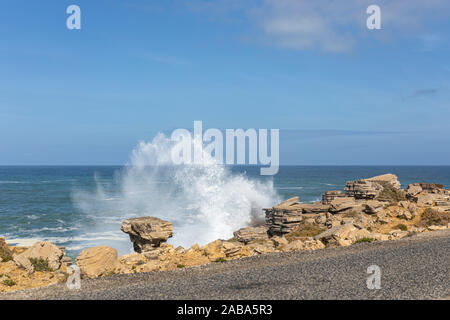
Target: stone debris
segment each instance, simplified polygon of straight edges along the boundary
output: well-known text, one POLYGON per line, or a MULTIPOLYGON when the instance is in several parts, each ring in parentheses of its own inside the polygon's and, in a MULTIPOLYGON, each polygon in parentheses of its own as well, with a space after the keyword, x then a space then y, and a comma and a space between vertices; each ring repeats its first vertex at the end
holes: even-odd
POLYGON ((395 190, 400 190, 401 186, 396 175, 390 174, 385 174, 370 178, 347 182, 344 190, 347 192, 348 196, 354 197, 356 199, 373 199, 377 198, 384 189, 383 185, 388 184, 395 190))

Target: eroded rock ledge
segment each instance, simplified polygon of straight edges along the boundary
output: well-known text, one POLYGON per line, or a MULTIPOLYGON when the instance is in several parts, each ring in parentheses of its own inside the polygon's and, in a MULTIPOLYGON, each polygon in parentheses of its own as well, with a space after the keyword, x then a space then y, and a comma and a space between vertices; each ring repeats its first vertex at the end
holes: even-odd
MULTIPOLYGON (((266 220, 264 225, 236 230, 232 239, 214 241, 201 247, 197 244, 187 249, 170 245, 166 242, 173 234, 173 227, 171 223, 155 217, 142 217, 124 220, 120 229, 130 236, 135 252, 118 257, 116 250, 106 246, 90 248, 82 251, 75 262, 80 268, 82 276, 92 278, 124 273, 147 272, 188 267, 267 253, 301 250, 316 250, 334 246, 346 246, 361 242, 393 240, 417 233, 450 228, 450 191, 445 189, 440 184, 426 183, 416 183, 408 185, 403 191, 396 176, 391 173, 370 178, 347 182, 343 191, 337 190, 328 191, 323 196, 321 202, 309 203, 301 203, 298 197, 291 198, 271 208, 264 209, 266 220)), ((65 256, 65 249, 46 242, 39 242, 28 248, 22 247, 11 247, 0 237, 0 292, 31 288, 66 281, 67 277, 67 266, 72 263, 71 259, 65 256)))

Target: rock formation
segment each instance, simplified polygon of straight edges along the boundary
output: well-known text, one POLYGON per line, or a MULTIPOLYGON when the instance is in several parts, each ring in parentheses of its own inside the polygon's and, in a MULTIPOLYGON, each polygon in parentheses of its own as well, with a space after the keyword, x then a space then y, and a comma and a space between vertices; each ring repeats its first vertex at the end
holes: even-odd
POLYGON ((80 269, 82 275, 91 278, 96 278, 114 271, 115 268, 118 261, 118 255, 116 250, 112 248, 105 246, 99 246, 83 250, 80 254, 76 259, 76 264, 80 269))
POLYGON ((44 265, 40 267, 48 268, 52 270, 58 270, 61 265, 61 261, 64 255, 64 251, 59 248, 55 245, 49 242, 39 242, 34 244, 31 248, 20 254, 14 256, 14 261, 17 265, 22 267, 26 269, 30 273, 34 271, 36 264, 44 265))
POLYGON ((401 185, 396 176, 392 174, 383 174, 385 175, 376 176, 371 178, 354 181, 350 181, 346 183, 345 190, 348 196, 353 197, 356 199, 374 199, 378 197, 385 187, 390 187, 396 190, 400 190, 401 185))
POLYGON ((252 227, 242 228, 237 231, 234 232, 234 236, 238 241, 243 243, 246 244, 252 241, 257 240, 263 240, 268 239, 268 230, 266 226, 260 226, 258 227, 252 227))
POLYGON ((300 224, 305 220, 310 219, 315 219, 318 214, 329 212, 328 211, 331 206, 322 204, 320 201, 312 204, 303 203, 299 203, 299 197, 294 197, 272 208, 264 209, 265 213, 266 223, 268 230, 268 234, 272 236, 277 235, 283 235, 291 232, 300 224))
POLYGON ((166 242, 169 238, 173 236, 173 226, 170 222, 154 217, 139 217, 141 218, 136 218, 124 220, 121 227, 121 230, 129 235, 135 251, 139 253, 153 250, 158 247, 159 247, 162 242, 166 242))
POLYGON ((327 191, 322 197, 322 204, 327 205, 329 205, 334 199, 338 198, 347 197, 347 194, 346 194, 339 190, 334 190, 330 191, 327 191))

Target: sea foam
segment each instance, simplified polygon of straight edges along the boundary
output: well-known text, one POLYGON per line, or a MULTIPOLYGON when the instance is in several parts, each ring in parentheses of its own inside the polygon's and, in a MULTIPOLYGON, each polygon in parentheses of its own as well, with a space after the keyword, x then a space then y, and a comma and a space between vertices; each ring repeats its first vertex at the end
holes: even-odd
MULTIPOLYGON (((211 155, 203 153, 203 164, 191 164, 171 165, 171 153, 175 145, 169 138, 159 133, 151 142, 141 142, 132 152, 130 160, 123 170, 117 173, 114 185, 105 185, 98 176, 95 177, 97 186, 95 193, 77 190, 74 194, 73 199, 82 212, 96 221, 95 228, 101 233, 111 229, 119 232, 120 222, 126 218, 142 216, 153 216, 172 222, 174 226, 174 236, 169 242, 175 245, 189 246, 195 243, 204 244, 214 240, 231 238, 237 229, 263 221, 262 208, 273 206, 279 199, 271 178, 257 179, 249 179, 245 174, 232 172, 229 168, 215 162, 211 155)), ((193 144, 200 143, 193 138, 193 144)))

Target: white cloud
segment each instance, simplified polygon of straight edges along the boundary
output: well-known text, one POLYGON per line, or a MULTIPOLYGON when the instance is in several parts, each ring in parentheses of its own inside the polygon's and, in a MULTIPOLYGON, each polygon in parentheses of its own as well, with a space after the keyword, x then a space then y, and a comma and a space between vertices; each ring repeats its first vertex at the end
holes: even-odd
POLYGON ((205 12, 213 12, 215 16, 219 12, 231 15, 241 14, 245 17, 250 18, 251 23, 262 36, 265 42, 272 45, 297 49, 316 49, 329 52, 343 52, 352 50, 362 39, 373 38, 378 41, 394 40, 404 37, 419 37, 422 32, 429 32, 430 26, 450 17, 450 1, 446 0, 289 0, 264 0, 260 1, 242 0, 238 6, 235 0, 217 0, 197 3, 197 7, 202 7, 205 12), (379 5, 381 9, 382 30, 366 30, 366 20, 368 16, 366 12, 367 7, 373 4, 379 5))

